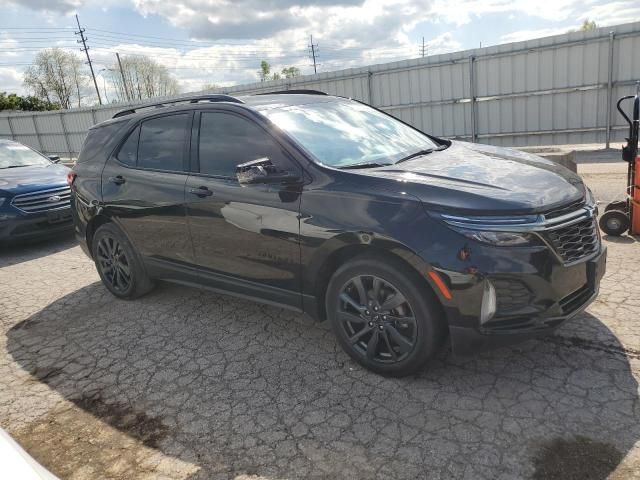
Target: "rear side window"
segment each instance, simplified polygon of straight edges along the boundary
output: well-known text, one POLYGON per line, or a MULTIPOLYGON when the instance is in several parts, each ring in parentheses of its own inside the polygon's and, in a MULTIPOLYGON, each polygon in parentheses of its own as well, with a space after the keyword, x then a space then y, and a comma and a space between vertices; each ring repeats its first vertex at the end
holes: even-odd
POLYGON ((117 122, 115 123, 111 123, 104 126, 96 127, 90 129, 85 139, 78 158, 77 162, 80 163, 91 161, 104 161, 109 153, 104 150, 107 143, 113 136, 117 132, 123 127, 126 122, 117 122))
POLYGON ((262 158, 269 158, 278 167, 282 169, 290 168, 290 163, 286 159, 278 143, 266 132, 253 122, 246 119, 232 114, 207 112, 201 114, 198 153, 200 173, 218 176, 235 177, 236 167, 239 164, 262 158))
POLYGON ((185 141, 187 137, 187 130, 189 114, 178 114, 147 120, 141 124, 139 136, 137 159, 137 167, 144 168, 177 171, 183 171, 183 164, 185 141))
POLYGON ((138 143, 140 132, 140 127, 137 127, 129 136, 125 142, 120 149, 119 153, 117 155, 117 159, 122 163, 129 166, 136 166, 137 160, 138 143))

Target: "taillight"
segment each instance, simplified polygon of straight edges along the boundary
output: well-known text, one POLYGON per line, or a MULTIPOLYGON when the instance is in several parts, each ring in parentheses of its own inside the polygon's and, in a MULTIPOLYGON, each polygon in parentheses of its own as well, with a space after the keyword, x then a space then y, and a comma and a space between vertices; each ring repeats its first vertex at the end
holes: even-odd
POLYGON ((68 172, 66 177, 67 183, 70 187, 72 186, 75 180, 77 175, 75 172, 71 171, 69 172, 68 172))

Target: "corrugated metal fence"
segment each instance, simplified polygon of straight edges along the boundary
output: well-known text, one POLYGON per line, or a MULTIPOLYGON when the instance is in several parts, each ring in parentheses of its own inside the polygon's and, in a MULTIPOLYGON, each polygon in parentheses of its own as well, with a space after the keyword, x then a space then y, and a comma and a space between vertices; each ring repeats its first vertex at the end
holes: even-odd
MULTIPOLYGON (((361 100, 380 108, 429 133, 504 146, 523 146, 577 143, 606 143, 623 140, 627 128, 615 110, 615 101, 621 96, 635 93, 635 82, 640 79, 640 22, 584 32, 576 32, 533 40, 385 64, 298 77, 294 79, 249 84, 222 89, 223 93, 238 95, 297 88, 316 89, 361 100)), ((56 112, 20 113, 0 112, 0 137, 12 138, 49 154, 76 156, 89 126, 109 118, 126 105, 121 104, 56 112)))

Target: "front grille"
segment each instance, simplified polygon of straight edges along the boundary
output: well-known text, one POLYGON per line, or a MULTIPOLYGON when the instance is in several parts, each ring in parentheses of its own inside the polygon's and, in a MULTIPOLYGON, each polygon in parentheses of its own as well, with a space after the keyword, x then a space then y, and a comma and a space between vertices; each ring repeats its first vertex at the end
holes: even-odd
POLYGON ((50 210, 62 208, 70 206, 70 200, 71 192, 69 186, 67 186, 16 195, 13 199, 11 204, 23 212, 30 213, 42 212, 50 210))
POLYGON ((599 242, 596 223, 594 218, 587 218, 578 222, 547 231, 546 234, 557 253, 558 253, 565 263, 571 263, 587 257, 597 252, 599 248, 599 242))
POLYGON ((565 206, 554 209, 544 214, 545 218, 548 219, 556 218, 573 212, 581 208, 585 205, 585 200, 579 200, 565 206))
POLYGON ((523 283, 514 279, 491 279, 492 282, 496 291, 497 303, 497 313, 504 313, 521 308, 525 307, 530 303, 531 297, 531 293, 528 287, 523 283))

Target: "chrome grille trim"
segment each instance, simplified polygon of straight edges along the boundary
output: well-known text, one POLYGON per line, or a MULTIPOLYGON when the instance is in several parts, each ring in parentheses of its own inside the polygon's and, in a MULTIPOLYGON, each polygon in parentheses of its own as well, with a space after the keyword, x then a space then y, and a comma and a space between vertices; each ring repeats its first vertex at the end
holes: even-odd
POLYGON ((12 206, 25 213, 36 213, 70 207, 71 190, 67 185, 59 187, 16 195, 11 202, 12 206), (52 200, 52 197, 59 197, 58 200, 52 200))
POLYGON ((550 218, 546 218, 544 214, 526 216, 500 217, 467 217, 442 214, 440 216, 446 223, 452 226, 472 230, 492 231, 531 232, 540 232, 565 227, 589 218, 594 218, 595 206, 585 205, 572 212, 564 214, 560 216, 550 218))

